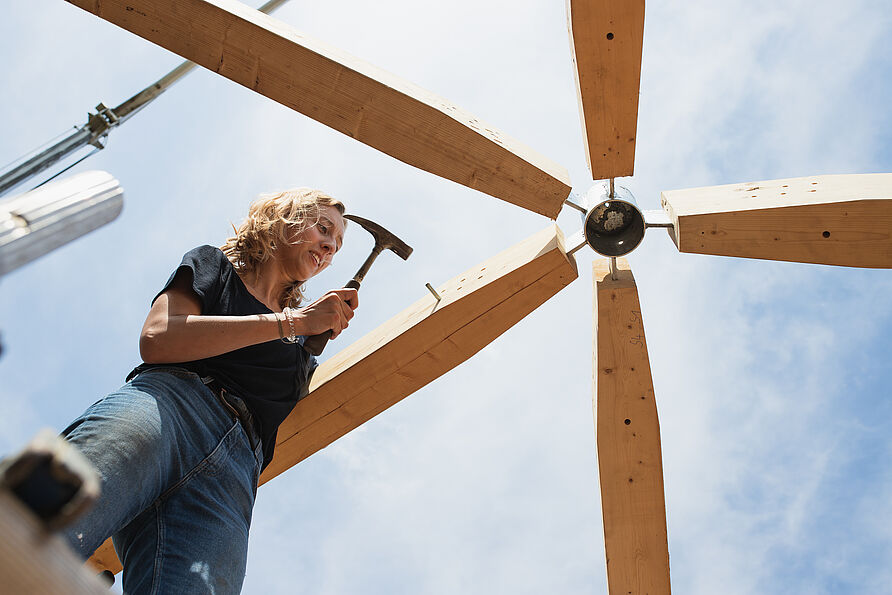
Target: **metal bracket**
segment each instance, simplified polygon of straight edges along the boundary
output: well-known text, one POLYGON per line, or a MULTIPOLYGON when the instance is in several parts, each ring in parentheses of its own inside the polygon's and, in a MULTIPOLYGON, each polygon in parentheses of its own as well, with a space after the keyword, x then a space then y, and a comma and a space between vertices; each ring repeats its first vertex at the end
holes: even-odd
POLYGON ((583 217, 587 213, 587 209, 579 203, 582 202, 579 196, 575 193, 571 193, 567 199, 563 203, 575 209, 583 214, 583 217))
POLYGON ((658 209, 654 210, 646 210, 642 211, 646 228, 654 227, 655 228, 665 228, 672 229, 674 226, 672 221, 668 214, 663 209, 658 209))
MULTIPOLYGON (((585 208, 586 200, 584 196, 581 196, 574 192, 571 192, 567 199, 564 200, 564 204, 571 207, 578 212, 583 225, 589 209, 585 208)), ((578 246, 574 251, 579 249, 578 246)))
POLYGON ((566 244, 574 247, 566 252, 567 255, 572 255, 583 247, 587 245, 584 235, 583 231, 579 230, 567 239, 566 244))
MULTIPOLYGON (((674 224, 668 213, 661 209, 649 210, 640 210, 635 203, 634 199, 627 189, 615 186, 615 180, 611 178, 607 184, 599 183, 592 187, 589 192, 596 192, 593 196, 581 196, 573 191, 563 203, 580 212, 584 227, 588 222, 589 209, 584 205, 597 205, 599 201, 614 200, 622 200, 633 205, 636 212, 640 213, 639 222, 643 218, 643 229, 639 229, 641 237, 635 245, 642 239, 647 228, 665 228, 672 234, 674 230, 674 224)), ((585 229, 567 239, 567 246, 574 246, 566 254, 572 254, 580 249, 587 243, 584 233, 585 229)), ((613 262, 611 272, 615 274, 615 262, 613 262)), ((600 252, 598 248, 593 246, 596 252, 600 252)))
POLYGON ((106 136, 111 128, 119 124, 120 119, 114 111, 100 102, 96 107, 97 112, 93 114, 88 114, 88 118, 87 127, 91 133, 89 144, 101 149, 105 147, 102 143, 102 138, 106 136))

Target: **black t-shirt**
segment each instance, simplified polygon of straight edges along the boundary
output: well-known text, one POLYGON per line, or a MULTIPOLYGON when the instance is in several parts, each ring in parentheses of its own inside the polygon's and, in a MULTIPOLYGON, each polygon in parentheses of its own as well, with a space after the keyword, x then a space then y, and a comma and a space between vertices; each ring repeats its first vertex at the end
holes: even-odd
MULTIPOLYGON (((212 376, 221 385, 233 394, 243 399, 255 418, 263 445, 265 468, 272 459, 278 427, 289 414, 298 400, 307 394, 310 375, 317 365, 314 357, 306 352, 300 344, 287 344, 277 339, 243 348, 206 359, 176 364, 204 376, 212 376)), ((202 302, 202 315, 235 316, 272 312, 250 293, 221 249, 206 245, 193 249, 185 254, 180 265, 158 295, 169 289, 178 274, 188 274, 192 279, 192 288, 202 302)), ((142 363, 134 372, 171 365, 142 363)))

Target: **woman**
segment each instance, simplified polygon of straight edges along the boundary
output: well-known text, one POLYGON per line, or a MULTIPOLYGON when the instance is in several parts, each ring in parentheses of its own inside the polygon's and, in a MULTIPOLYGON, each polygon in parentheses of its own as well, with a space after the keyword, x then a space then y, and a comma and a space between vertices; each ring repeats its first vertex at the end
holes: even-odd
POLYGON ((126 593, 239 593, 244 577, 250 519, 259 473, 272 457, 277 429, 305 391, 316 360, 302 349, 302 337, 332 330, 334 338, 347 326, 359 301, 355 290, 338 289, 301 308, 303 283, 327 267, 342 243, 345 225, 343 204, 317 190, 301 189, 263 196, 252 205, 247 218, 220 250, 207 245, 189 251, 153 302, 140 336, 140 353, 144 362, 131 373, 126 384, 91 407, 62 433, 85 454, 101 474, 101 500, 66 535, 74 548, 87 557, 111 534, 124 568, 123 587, 126 593))

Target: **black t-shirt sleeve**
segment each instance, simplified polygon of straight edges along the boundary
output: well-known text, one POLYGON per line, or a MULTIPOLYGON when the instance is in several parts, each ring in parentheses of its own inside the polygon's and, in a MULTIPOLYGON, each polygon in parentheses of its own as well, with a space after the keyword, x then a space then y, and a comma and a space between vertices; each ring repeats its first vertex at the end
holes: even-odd
POLYGON ((165 285, 152 301, 169 289, 178 275, 185 274, 191 278, 191 287, 202 303, 202 314, 214 314, 222 292, 224 284, 222 277, 223 266, 221 266, 226 257, 220 249, 205 244, 188 252, 183 257, 182 262, 170 277, 165 285))

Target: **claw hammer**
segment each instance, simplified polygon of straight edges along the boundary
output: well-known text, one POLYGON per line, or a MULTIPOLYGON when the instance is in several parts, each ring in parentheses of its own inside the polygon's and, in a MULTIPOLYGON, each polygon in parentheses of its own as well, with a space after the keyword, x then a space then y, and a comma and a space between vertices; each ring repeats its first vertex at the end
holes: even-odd
MULTIPOLYGON (((358 289, 374 261, 383 250, 389 249, 406 261, 411 254, 413 249, 399 238, 381 226, 367 219, 353 215, 347 214, 343 217, 361 226, 375 238, 375 244, 371 253, 351 280, 346 283, 345 288, 358 289)), ((307 338, 303 345, 304 349, 312 355, 317 356, 321 354, 333 333, 332 329, 307 338)))

